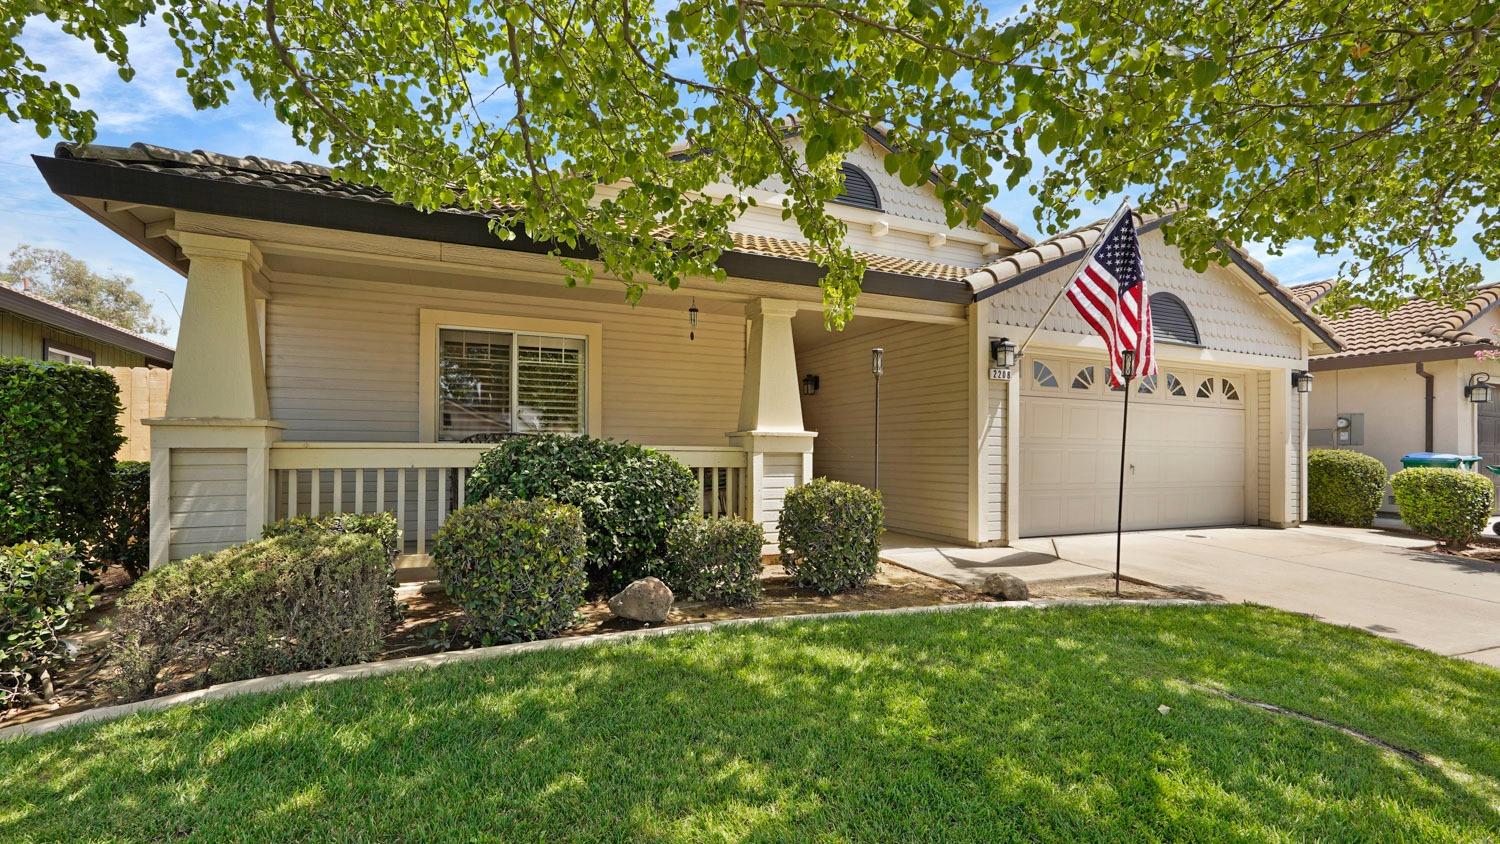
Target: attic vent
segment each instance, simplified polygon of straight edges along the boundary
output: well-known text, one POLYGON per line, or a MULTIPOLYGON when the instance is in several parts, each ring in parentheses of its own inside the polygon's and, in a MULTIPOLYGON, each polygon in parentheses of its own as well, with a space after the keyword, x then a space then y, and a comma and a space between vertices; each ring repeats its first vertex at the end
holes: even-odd
POLYGON ((840 166, 845 188, 834 200, 839 203, 874 210, 881 210, 880 198, 874 183, 865 171, 854 165, 845 163, 840 166))
POLYGON ((1154 334, 1158 338, 1166 341, 1194 345, 1201 345, 1200 336, 1193 316, 1183 301, 1173 294, 1163 292, 1150 295, 1149 301, 1154 334))

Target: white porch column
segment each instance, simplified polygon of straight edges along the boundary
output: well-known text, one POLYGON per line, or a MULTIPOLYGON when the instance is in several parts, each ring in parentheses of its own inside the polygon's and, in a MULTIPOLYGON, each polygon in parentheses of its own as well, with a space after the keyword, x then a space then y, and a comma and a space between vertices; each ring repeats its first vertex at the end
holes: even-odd
POLYGON ((1269 429, 1269 497, 1268 526, 1285 528, 1295 526, 1298 520, 1297 503, 1300 499, 1300 484, 1293 469, 1292 462, 1298 456, 1301 439, 1301 395, 1296 393, 1291 385, 1291 369, 1272 369, 1269 374, 1269 404, 1259 412, 1268 413, 1269 429))
POLYGON ((258 538, 268 514, 269 446, 280 438, 281 425, 269 419, 258 301, 265 298, 259 250, 248 240, 180 232, 177 240, 190 265, 174 368, 165 417, 144 421, 151 426, 152 452, 150 562, 153 568, 174 558, 258 538), (244 502, 226 509, 223 502, 244 502))
POLYGON ((811 479, 813 440, 817 433, 804 430, 793 340, 790 321, 799 308, 797 302, 772 299, 757 299, 747 307, 749 333, 738 430, 727 436, 747 452, 747 510, 744 516, 765 526, 768 544, 775 544, 777 523, 786 489, 811 479))

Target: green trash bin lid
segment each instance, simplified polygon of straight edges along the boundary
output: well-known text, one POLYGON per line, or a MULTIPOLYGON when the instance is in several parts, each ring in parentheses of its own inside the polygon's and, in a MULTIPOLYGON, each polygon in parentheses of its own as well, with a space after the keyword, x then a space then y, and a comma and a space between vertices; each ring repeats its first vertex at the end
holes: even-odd
POLYGON ((1465 459, 1458 454, 1450 453, 1415 452, 1404 455, 1401 459, 1402 465, 1407 468, 1420 467, 1433 467, 1456 468, 1460 467, 1465 459))

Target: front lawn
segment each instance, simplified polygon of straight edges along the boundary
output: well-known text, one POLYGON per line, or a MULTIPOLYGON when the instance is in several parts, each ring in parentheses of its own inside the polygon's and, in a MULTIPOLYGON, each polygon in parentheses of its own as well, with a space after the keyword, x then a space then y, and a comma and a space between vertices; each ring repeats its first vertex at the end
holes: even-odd
POLYGON ((185 708, 0 745, 0 840, 209 840, 786 841, 1221 840, 1493 840, 1500 835, 1500 673, 1277 611, 1223 606, 1154 608, 1108 607, 970 611, 783 623, 536 654, 185 708), (1416 762, 1333 729, 1226 699, 1209 688, 1311 714, 1427 755, 1433 764, 1416 762))

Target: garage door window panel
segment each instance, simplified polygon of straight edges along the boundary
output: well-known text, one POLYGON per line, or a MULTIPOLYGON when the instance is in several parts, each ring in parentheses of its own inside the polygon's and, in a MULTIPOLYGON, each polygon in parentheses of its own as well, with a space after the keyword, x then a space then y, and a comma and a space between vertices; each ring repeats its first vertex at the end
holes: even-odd
POLYGON ((1221 386, 1222 396, 1226 403, 1231 404, 1238 404, 1241 400, 1238 385, 1233 381, 1224 377, 1221 381, 1221 386))
POLYGON ((1201 379, 1195 393, 1195 398, 1201 400, 1213 400, 1215 397, 1215 383, 1213 377, 1201 379))
POLYGON ((1093 391, 1096 384, 1096 371, 1094 365, 1080 365, 1074 371, 1074 375, 1071 384, 1071 389, 1085 391, 1093 391))
POLYGON ((1033 388, 1054 390, 1058 388, 1057 378, 1051 366, 1040 360, 1034 360, 1032 364, 1032 384, 1033 388))

